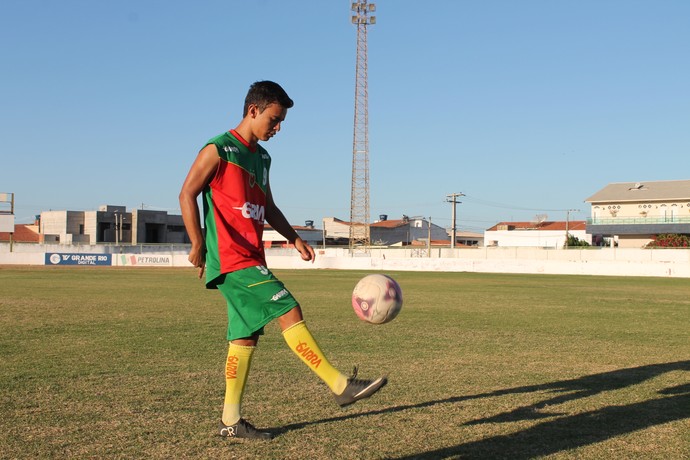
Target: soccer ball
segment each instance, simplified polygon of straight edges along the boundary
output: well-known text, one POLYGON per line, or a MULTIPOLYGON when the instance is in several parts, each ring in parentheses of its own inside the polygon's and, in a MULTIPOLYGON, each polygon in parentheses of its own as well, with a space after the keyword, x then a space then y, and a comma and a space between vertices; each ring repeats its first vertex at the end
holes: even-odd
POLYGON ((398 283, 392 278, 388 276, 380 274, 372 274, 366 276, 359 281, 353 290, 352 299, 352 305, 355 312, 360 319, 373 324, 381 324, 386 323, 392 320, 397 316, 401 309, 403 304, 402 292, 398 283))

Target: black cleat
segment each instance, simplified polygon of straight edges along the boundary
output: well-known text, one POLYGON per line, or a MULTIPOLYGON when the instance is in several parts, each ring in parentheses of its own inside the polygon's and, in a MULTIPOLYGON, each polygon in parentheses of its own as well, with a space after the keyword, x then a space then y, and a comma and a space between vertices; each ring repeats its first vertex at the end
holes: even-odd
POLYGON ((238 422, 232 425, 225 425, 221 420, 219 423, 219 435, 223 437, 249 439, 270 440, 273 438, 273 434, 266 431, 259 431, 250 423, 244 419, 242 417, 238 422))
POLYGON ((380 389, 387 384, 387 378, 383 377, 373 380, 368 380, 356 379, 357 373, 357 367, 355 367, 352 375, 347 381, 347 385, 342 394, 338 395, 334 394, 336 402, 342 407, 355 403, 356 401, 370 397, 380 389))

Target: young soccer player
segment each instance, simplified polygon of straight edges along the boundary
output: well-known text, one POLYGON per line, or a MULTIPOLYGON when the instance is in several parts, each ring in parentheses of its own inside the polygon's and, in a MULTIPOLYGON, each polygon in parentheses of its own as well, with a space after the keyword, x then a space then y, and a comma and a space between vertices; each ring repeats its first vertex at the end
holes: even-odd
POLYGON ((191 241, 189 260, 198 269, 200 279, 206 270, 206 287, 219 290, 227 302, 229 347, 225 367, 226 390, 219 434, 226 437, 260 439, 272 439, 272 432, 258 430, 241 416, 241 402, 254 350, 266 324, 277 318, 287 345, 333 392, 336 402, 343 407, 372 395, 388 382, 385 377, 369 380, 356 379, 356 372, 349 378, 331 365, 306 326, 299 303, 266 266, 262 235, 265 221, 292 243, 304 261, 315 261, 314 249, 299 237, 275 203, 271 193, 269 177, 271 158, 258 141, 267 141, 277 134, 293 102, 280 85, 270 81, 261 81, 252 84, 245 99, 243 117, 236 128, 213 138, 202 148, 190 169, 179 195, 182 216, 191 241), (202 229, 197 197, 202 194, 205 234, 202 229))

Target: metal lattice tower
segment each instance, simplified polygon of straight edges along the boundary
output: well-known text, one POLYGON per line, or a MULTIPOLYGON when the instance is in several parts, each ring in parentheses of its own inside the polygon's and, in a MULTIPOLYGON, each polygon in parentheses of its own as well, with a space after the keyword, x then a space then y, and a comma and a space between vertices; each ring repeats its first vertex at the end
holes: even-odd
POLYGON ((357 26, 357 50, 354 123, 352 175, 349 245, 351 253, 356 250, 368 252, 370 247, 370 217, 369 194, 369 157, 368 134, 368 101, 367 26, 375 24, 377 18, 369 14, 375 12, 375 4, 364 1, 352 2, 352 23, 357 26))

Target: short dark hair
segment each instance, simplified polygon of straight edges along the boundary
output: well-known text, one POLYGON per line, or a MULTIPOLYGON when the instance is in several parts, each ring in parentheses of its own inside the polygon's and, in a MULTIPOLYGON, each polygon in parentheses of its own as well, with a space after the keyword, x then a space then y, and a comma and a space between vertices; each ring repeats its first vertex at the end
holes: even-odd
POLYGON ((270 81, 258 81, 251 85, 245 99, 243 117, 247 115, 248 111, 249 105, 253 104, 257 106, 262 113, 271 103, 279 103, 282 107, 290 109, 295 104, 283 88, 277 83, 270 81))

